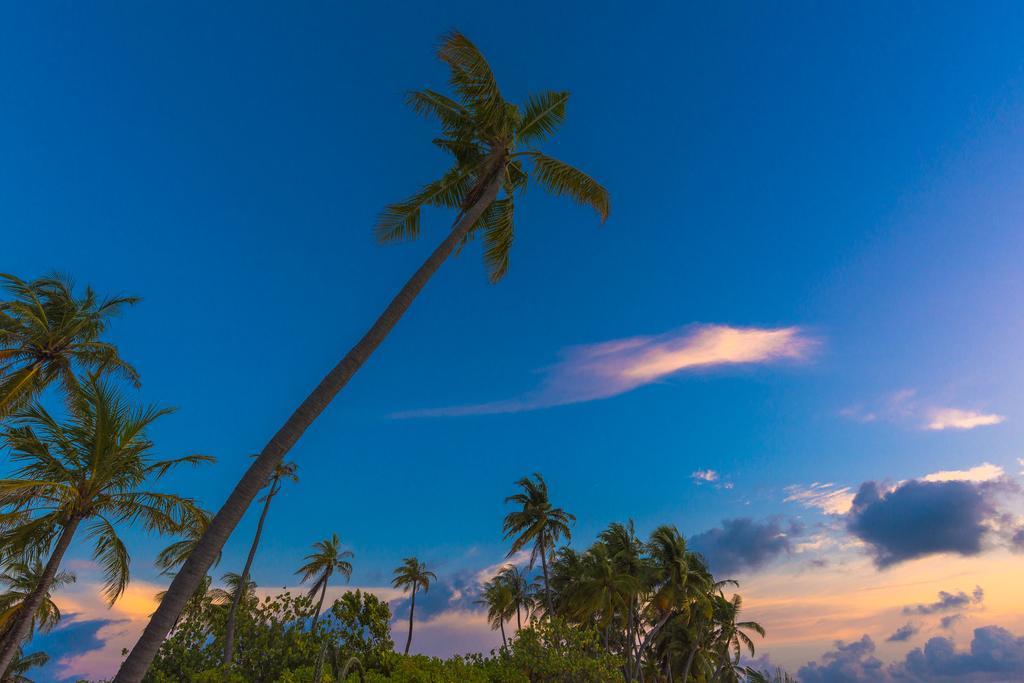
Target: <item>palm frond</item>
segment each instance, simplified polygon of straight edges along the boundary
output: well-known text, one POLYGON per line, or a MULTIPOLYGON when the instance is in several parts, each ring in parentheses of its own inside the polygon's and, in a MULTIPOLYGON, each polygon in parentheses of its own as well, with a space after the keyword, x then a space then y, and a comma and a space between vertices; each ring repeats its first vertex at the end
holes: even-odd
POLYGON ((465 99, 480 122, 487 126, 494 126, 504 113, 504 102, 491 68, 479 50, 467 37, 456 31, 452 31, 444 36, 438 50, 438 57, 450 67, 450 86, 465 99))
POLYGON ((217 462, 214 456, 195 454, 173 459, 158 461, 149 465, 146 469, 146 474, 153 474, 157 480, 165 475, 169 470, 180 465, 187 464, 195 466, 200 464, 217 462))
POLYGON ((130 557, 126 547, 109 520, 101 516, 96 516, 89 525, 87 532, 87 536, 95 541, 93 557, 100 565, 104 576, 103 593, 111 607, 123 593, 130 579, 130 557))
POLYGON ((491 283, 497 283, 507 273, 509 262, 509 254, 514 238, 514 207, 512 197, 507 198, 493 202, 484 213, 477 228, 484 231, 484 242, 483 259, 488 272, 488 278, 491 283))
POLYGON ((603 223, 610 213, 610 200, 606 189, 585 173, 568 164, 538 152, 528 152, 533 161, 537 180, 555 195, 572 197, 579 204, 592 207, 598 214, 603 223))
POLYGON ((420 231, 420 210, 425 205, 438 206, 450 208, 459 208, 471 184, 470 168, 455 167, 448 171, 442 178, 427 185, 417 194, 405 201, 389 205, 379 216, 375 230, 378 241, 384 243, 395 241, 418 239, 420 231))
POLYGON ((446 131, 455 131, 467 128, 471 125, 471 113, 458 103, 444 95, 429 89, 418 91, 412 91, 406 94, 406 103, 418 114, 425 116, 432 116, 439 120, 446 131))
POLYGON ((516 133, 518 142, 527 145, 543 140, 551 136, 564 121, 566 116, 566 106, 569 96, 569 92, 546 92, 530 96, 522 112, 520 123, 516 133))

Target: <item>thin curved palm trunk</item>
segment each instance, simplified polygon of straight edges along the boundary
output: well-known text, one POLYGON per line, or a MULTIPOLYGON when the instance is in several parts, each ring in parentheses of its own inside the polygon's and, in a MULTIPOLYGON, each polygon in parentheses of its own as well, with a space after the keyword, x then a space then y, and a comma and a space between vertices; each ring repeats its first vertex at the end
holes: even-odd
POLYGON ((323 578, 320 595, 312 622, 310 631, 314 633, 316 632, 317 625, 324 601, 328 580, 328 575, 323 578))
POLYGON ((694 647, 690 651, 684 671, 682 680, 684 683, 688 681, 690 672, 695 656, 697 652, 698 648, 694 647))
POLYGON ((140 638, 121 667, 113 683, 140 683, 171 627, 250 504, 269 479, 275 468, 302 435, 362 366, 395 326, 430 279, 464 239, 478 219, 496 198, 500 187, 503 156, 495 156, 495 169, 480 199, 461 215, 446 238, 406 283, 365 335, 327 375, 278 431, 246 472, 212 521, 198 544, 172 582, 167 592, 140 638))
POLYGON ((29 633, 34 616, 45 598, 67 550, 81 521, 80 517, 72 517, 63 528, 53 551, 35 588, 24 601, 8 632, 0 653, 0 678, 1 680, 17 654, 20 645, 29 633))
POLYGON ((413 623, 415 606, 416 586, 414 583, 411 598, 409 626, 407 641, 404 650, 404 654, 408 655, 411 643, 413 628, 413 623))
POLYGON ((499 619, 499 625, 503 643, 503 647, 507 648, 507 642, 506 635, 504 627, 504 619, 499 619))
POLYGON ((636 659, 634 667, 634 674, 642 679, 642 654, 653 641, 653 639, 657 634, 674 615, 674 611, 668 611, 652 628, 643 638, 637 650, 636 659))
POLYGON ((234 650, 234 641, 237 613, 242 596, 248 584, 251 569, 260 540, 265 521, 267 516, 271 500, 277 492, 272 484, 258 522, 254 538, 241 575, 240 588, 233 598, 226 622, 225 631, 225 642, 222 662, 224 666, 229 666, 232 662, 234 650))

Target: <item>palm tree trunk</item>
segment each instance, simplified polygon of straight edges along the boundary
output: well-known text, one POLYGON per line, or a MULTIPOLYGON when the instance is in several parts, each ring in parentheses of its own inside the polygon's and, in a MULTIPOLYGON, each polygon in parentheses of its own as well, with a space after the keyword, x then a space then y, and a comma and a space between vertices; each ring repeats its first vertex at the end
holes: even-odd
POLYGON ((225 626, 225 642, 222 663, 226 667, 232 663, 234 648, 234 639, 237 613, 242 596, 248 584, 251 569, 261 536, 265 520, 267 516, 271 500, 276 493, 276 481, 268 493, 244 567, 241 576, 241 587, 232 600, 225 626))
POLYGON ((682 682, 685 683, 689 680, 689 675, 692 665, 694 659, 698 648, 693 647, 690 652, 687 661, 683 674, 682 682))
POLYGON ((53 551, 36 586, 22 604, 9 629, 5 640, 0 651, 0 680, 10 666, 24 638, 28 635, 33 619, 46 596, 67 550, 81 521, 80 517, 72 516, 64 526, 53 551))
POLYGON ((507 648, 507 641, 504 626, 504 619, 499 618, 499 625, 502 638, 503 642, 503 648, 507 648))
POLYGON ((315 633, 324 600, 328 581, 328 577, 324 576, 323 582, 320 595, 311 626, 311 632, 315 633))
POLYGON ((635 647, 635 638, 633 629, 634 619, 634 611, 635 595, 631 595, 628 608, 626 638, 626 676, 625 674, 626 683, 631 683, 633 676, 632 664, 635 647))
POLYGON ((275 468, 308 428, 363 365, 401 318, 430 279, 459 245, 479 218, 497 197, 501 182, 504 157, 502 153, 495 157, 495 171, 480 199, 461 215, 446 238, 407 282, 363 337, 327 375, 274 436, 246 472, 212 521, 198 544, 172 582, 151 620, 114 679, 114 683, 140 683, 173 623, 252 501, 265 485, 275 468))
POLYGON ((641 665, 643 652, 653 640, 655 636, 665 625, 675 613, 673 611, 669 611, 655 624, 642 640, 637 650, 635 665, 634 670, 638 675, 642 676, 641 665))
POLYGON ((516 614, 517 618, 517 632, 521 630, 522 626, 521 625, 521 605, 517 603, 517 610, 516 614))
POLYGON ((549 588, 549 581, 546 557, 546 551, 543 539, 539 541, 542 563, 542 570, 544 579, 545 599, 548 616, 553 618, 553 607, 551 595, 549 588))
POLYGON ((406 646, 405 645, 404 654, 408 655, 411 643, 413 628, 413 623, 415 604, 416 586, 414 583, 412 593, 409 620, 409 628, 406 646))

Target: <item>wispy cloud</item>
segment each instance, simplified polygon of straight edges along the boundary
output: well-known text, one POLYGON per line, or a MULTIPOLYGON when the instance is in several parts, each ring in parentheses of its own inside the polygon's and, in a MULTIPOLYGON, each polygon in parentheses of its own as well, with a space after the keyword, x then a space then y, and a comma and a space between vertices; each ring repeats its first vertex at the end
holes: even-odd
POLYGON ((823 483, 815 482, 808 486, 794 485, 785 488, 788 495, 783 502, 794 502, 809 508, 815 508, 832 515, 843 515, 850 511, 856 493, 849 487, 838 487, 833 483, 823 483))
POLYGON ((478 404, 414 410, 398 413, 392 417, 458 416, 518 412, 613 397, 688 370, 731 365, 758 364, 807 358, 816 345, 816 341, 807 336, 801 328, 745 328, 711 324, 690 326, 665 335, 633 337, 565 349, 562 361, 547 369, 540 387, 518 398, 478 404))
POLYGON ((938 408, 930 410, 927 430, 944 430, 949 429, 968 430, 978 427, 999 424, 1005 420, 1004 416, 992 413, 984 413, 976 411, 953 408, 938 408))
POLYGON ((966 430, 999 424, 1006 419, 1003 415, 975 410, 940 405, 918 398, 916 389, 902 389, 891 393, 869 404, 860 403, 842 408, 838 412, 839 416, 856 421, 867 423, 879 420, 908 423, 927 430, 939 431, 951 429, 966 430))

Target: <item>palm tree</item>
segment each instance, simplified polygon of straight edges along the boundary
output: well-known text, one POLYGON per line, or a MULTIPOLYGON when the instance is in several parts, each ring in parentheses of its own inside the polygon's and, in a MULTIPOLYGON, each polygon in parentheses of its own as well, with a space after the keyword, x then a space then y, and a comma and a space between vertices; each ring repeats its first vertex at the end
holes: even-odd
POLYGON ((528 620, 534 605, 528 579, 516 565, 506 565, 495 578, 509 588, 513 604, 515 608, 517 623, 517 631, 522 629, 522 612, 525 611, 528 620))
POLYGON ((631 680, 635 654, 637 630, 640 624, 639 606, 646 586, 651 582, 652 568, 650 561, 644 556, 644 545, 636 535, 634 523, 630 520, 625 524, 614 522, 599 535, 600 542, 606 545, 613 564, 619 574, 631 577, 633 581, 626 610, 623 652, 626 660, 626 676, 627 682, 631 680))
POLYGON ((717 643, 719 651, 720 663, 713 678, 717 679, 724 670, 738 667, 743 647, 747 649, 752 658, 755 654, 755 645, 752 639, 747 635, 746 631, 753 631, 762 637, 766 634, 765 630, 759 623, 752 621, 736 621, 742 606, 742 597, 734 594, 731 600, 727 600, 721 595, 717 595, 714 601, 714 609, 715 621, 718 626, 717 643))
MULTIPOLYGON (((257 587, 256 583, 250 580, 243 582, 241 575, 233 572, 228 572, 221 576, 221 581, 225 583, 225 588, 208 588, 208 596, 213 604, 226 606, 238 602, 248 602, 257 587)), ((166 590, 159 597, 161 601, 166 597, 166 590)))
POLYGON ((73 284, 68 278, 56 275, 28 282, 8 274, 0 274, 4 289, 13 297, 8 301, 0 302, 0 417, 6 416, 27 404, 55 381, 69 389, 77 384, 76 369, 94 373, 104 370, 117 372, 137 385, 139 380, 136 371, 121 359, 115 346, 100 340, 110 320, 126 306, 136 303, 139 299, 131 297, 116 297, 101 299, 88 287, 81 298, 74 297, 73 284))
POLYGON ((487 616, 490 627, 495 630, 500 629, 504 648, 508 646, 504 627, 504 621, 511 619, 516 607, 512 591, 512 589, 504 582, 496 578, 484 584, 482 597, 475 602, 487 606, 487 616))
MULTIPOLYGON (((264 504, 241 576, 241 583, 248 581, 254 559, 260 540, 271 501, 280 490, 282 481, 286 479, 294 482, 298 481, 296 464, 282 462, 276 466, 269 482, 268 492, 263 499, 264 504)), ((238 603, 236 599, 230 605, 225 627, 225 641, 222 662, 223 666, 229 666, 233 660, 235 630, 238 607, 238 603)))
MULTIPOLYGON (((0 575, 0 582, 8 588, 0 597, 0 643, 6 643, 9 628, 20 611, 22 606, 38 584, 44 570, 41 560, 36 556, 11 562, 0 575)), ((76 581, 75 575, 65 571, 57 571, 34 616, 29 623, 28 637, 31 638, 37 628, 42 631, 49 631, 58 623, 61 617, 60 610, 50 597, 51 592, 76 581)))
POLYGON ((6 674, 0 675, 0 683, 33 683, 32 679, 29 678, 24 675, 29 669, 44 666, 49 660, 49 656, 44 652, 36 652, 28 655, 24 655, 20 647, 15 650, 15 656, 12 662, 8 667, 6 674))
POLYGON ((699 557, 687 549, 685 539, 674 526, 664 525, 652 532, 647 548, 652 566, 651 596, 648 607, 652 625, 638 645, 632 678, 638 677, 643 653, 652 647, 663 628, 675 617, 681 616, 688 620, 694 607, 698 606, 706 611, 710 611, 709 594, 714 587, 713 578, 699 557))
POLYGON ((412 637, 416 595, 418 588, 428 593, 431 582, 436 580, 436 574, 427 570, 426 565, 422 563, 415 557, 403 558, 403 564, 394 570, 393 587, 402 589, 404 591, 411 591, 411 598, 409 618, 409 629, 404 654, 408 655, 412 637))
POLYGON ((538 151, 536 145, 550 138, 565 119, 568 92, 545 92, 530 97, 522 108, 506 102, 484 57, 466 37, 454 31, 443 39, 437 55, 448 66, 454 99, 429 89, 408 94, 408 102, 416 111, 439 120, 443 134, 434 143, 455 158, 450 170, 405 201, 386 207, 376 227, 381 241, 418 238, 420 231, 420 214, 423 206, 453 209, 457 213, 449 233, 404 286, 362 338, 328 374, 280 428, 236 486, 195 551, 172 582, 167 595, 115 678, 116 683, 139 683, 181 610, 246 510, 290 449, 375 351, 448 257, 477 233, 483 236, 485 261, 492 283, 500 279, 507 271, 513 236, 514 199, 525 190, 529 177, 552 194, 568 196, 595 209, 603 222, 611 208, 606 190, 589 176, 573 167, 538 151), (523 163, 533 164, 530 173, 523 163))
POLYGON ((613 558, 606 543, 597 542, 583 556, 583 574, 576 606, 577 618, 594 621, 601 629, 605 648, 610 650, 611 632, 617 616, 623 616, 630 605, 631 598, 638 590, 638 579, 621 570, 613 558))
POLYGON ((509 557, 532 543, 530 563, 531 570, 539 557, 541 562, 544 581, 544 597, 548 614, 553 614, 553 604, 550 592, 547 557, 561 538, 571 539, 570 525, 576 518, 562 509, 553 507, 549 499, 547 485, 540 474, 534 472, 532 480, 526 476, 515 483, 522 488, 522 492, 506 498, 506 503, 515 503, 522 507, 507 514, 504 521, 504 538, 514 540, 507 556, 509 557))
POLYGON ((325 596, 326 589, 330 578, 336 571, 343 576, 346 580, 350 579, 352 572, 352 565, 347 559, 354 557, 352 551, 342 550, 340 540, 336 534, 332 534, 331 538, 313 543, 314 552, 304 558, 308 562, 295 572, 301 576, 301 583, 305 583, 312 579, 316 579, 308 592, 310 598, 320 593, 317 603, 311 627, 311 631, 315 632, 325 596))
POLYGON ((202 514, 192 499, 142 488, 178 465, 213 461, 209 456, 193 455, 171 460, 157 460, 153 454, 153 444, 146 436, 146 429, 169 410, 151 407, 134 409, 109 383, 93 377, 71 388, 68 398, 68 417, 63 423, 56 420, 37 402, 17 413, 0 438, 9 451, 10 462, 19 466, 12 479, 0 479, 0 501, 7 511, 1 515, 11 521, 0 535, 0 545, 14 555, 33 549, 43 554, 53 545, 37 584, 22 603, 22 609, 12 622, 10 636, 0 651, 0 673, 8 667, 52 585, 69 544, 82 524, 105 577, 104 595, 112 605, 123 592, 129 580, 129 554, 116 529, 121 524, 141 523, 145 531, 177 534, 202 514))

